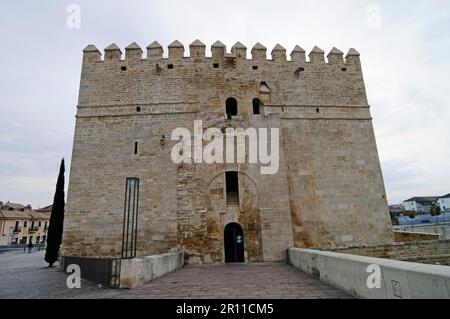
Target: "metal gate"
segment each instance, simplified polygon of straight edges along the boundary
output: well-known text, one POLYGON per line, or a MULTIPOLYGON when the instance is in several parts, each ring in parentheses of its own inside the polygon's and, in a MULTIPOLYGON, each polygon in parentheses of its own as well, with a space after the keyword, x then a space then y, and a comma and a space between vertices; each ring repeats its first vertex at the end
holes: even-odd
POLYGON ((74 257, 66 257, 66 256, 62 258, 62 270, 67 273, 67 267, 71 265, 79 265, 81 272, 81 278, 87 281, 109 287, 116 288, 120 288, 120 277, 121 259, 94 259, 74 257))

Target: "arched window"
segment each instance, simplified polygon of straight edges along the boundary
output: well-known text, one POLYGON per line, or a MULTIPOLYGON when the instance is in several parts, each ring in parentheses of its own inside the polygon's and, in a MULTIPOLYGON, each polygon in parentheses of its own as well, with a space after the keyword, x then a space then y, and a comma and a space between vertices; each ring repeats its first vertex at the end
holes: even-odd
POLYGON ((228 98, 226 101, 226 111, 227 119, 232 119, 232 116, 237 116, 238 112, 238 104, 236 99, 234 98, 228 98))
POLYGON ((254 98, 256 99, 253 99, 253 114, 256 115, 260 115, 261 110, 260 110, 262 102, 261 104, 261 102, 258 98, 254 98))

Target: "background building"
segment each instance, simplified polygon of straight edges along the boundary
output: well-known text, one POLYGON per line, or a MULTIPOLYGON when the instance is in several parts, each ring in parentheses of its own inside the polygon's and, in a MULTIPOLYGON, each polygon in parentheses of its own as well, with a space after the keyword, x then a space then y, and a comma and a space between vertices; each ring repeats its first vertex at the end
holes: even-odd
POLYGON ((40 212, 33 210, 13 210, 9 209, 7 210, 0 210, 0 246, 26 244, 31 243, 36 244, 45 243, 47 235, 50 217, 50 212, 40 212))
POLYGON ((423 214, 427 214, 430 213, 432 205, 434 204, 436 205, 438 201, 439 197, 437 196, 430 196, 428 197, 414 197, 405 201, 404 202, 403 204, 405 211, 413 211, 417 213, 423 214))
POLYGON ((4 203, 0 201, 0 210, 11 211, 31 211, 32 209, 31 205, 25 205, 17 203, 12 203, 8 201, 9 202, 4 203))
POLYGON ((442 211, 450 211, 450 194, 448 194, 446 195, 441 197, 437 200, 437 204, 438 204, 442 211))

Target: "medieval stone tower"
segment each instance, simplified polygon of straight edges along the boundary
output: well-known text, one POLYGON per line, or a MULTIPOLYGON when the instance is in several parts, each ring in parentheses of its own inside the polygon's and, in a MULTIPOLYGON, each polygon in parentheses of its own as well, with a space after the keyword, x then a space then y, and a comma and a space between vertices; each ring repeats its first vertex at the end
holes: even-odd
POLYGON ((187 263, 221 263, 227 261, 278 261, 286 259, 286 250, 291 247, 326 247, 389 242, 393 240, 384 186, 362 72, 359 53, 352 48, 346 56, 334 47, 325 60, 324 51, 317 47, 312 50, 307 61, 304 49, 296 45, 289 61, 284 47, 277 45, 271 52, 272 59, 267 59, 266 48, 258 43, 251 50, 252 59, 247 59, 247 48, 238 41, 229 54, 221 42, 213 43, 211 56, 206 56, 206 46, 198 40, 189 46, 188 57, 182 44, 176 41, 169 45, 167 59, 161 45, 155 42, 148 46, 145 58, 140 47, 134 43, 126 47, 124 60, 121 50, 114 44, 105 49, 104 58, 95 46, 89 45, 84 52, 63 243, 63 255, 67 257, 106 259, 153 255, 174 251, 184 251, 187 263), (193 128, 195 120, 203 120, 203 128, 280 128, 279 170, 277 174, 263 176, 260 164, 238 164, 174 163, 171 159, 171 151, 176 142, 171 140, 171 132, 177 128, 193 128))

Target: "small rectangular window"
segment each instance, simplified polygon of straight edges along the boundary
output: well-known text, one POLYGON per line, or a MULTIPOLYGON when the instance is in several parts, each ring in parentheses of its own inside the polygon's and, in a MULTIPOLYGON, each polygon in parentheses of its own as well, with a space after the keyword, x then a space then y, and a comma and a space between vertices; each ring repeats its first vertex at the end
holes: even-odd
POLYGON ((252 103, 253 105, 253 114, 256 115, 260 115, 261 113, 260 114, 261 110, 260 112, 261 103, 259 99, 255 98, 252 103))
POLYGON ((239 187, 238 176, 238 172, 226 172, 226 187, 227 205, 239 205, 239 187))
POLYGON ((126 71, 127 69, 127 67, 126 66, 122 66, 121 69, 122 71, 126 71))
POLYGON ((173 69, 174 68, 173 64, 168 64, 168 69, 173 69))
POLYGON ((258 65, 257 67, 256 65, 252 67, 254 69, 252 70, 257 70, 258 69, 258 65))
POLYGON ((137 107, 136 110, 137 112, 141 112, 141 107, 137 107))
POLYGON ((219 68, 219 63, 214 63, 213 66, 215 68, 219 68))

